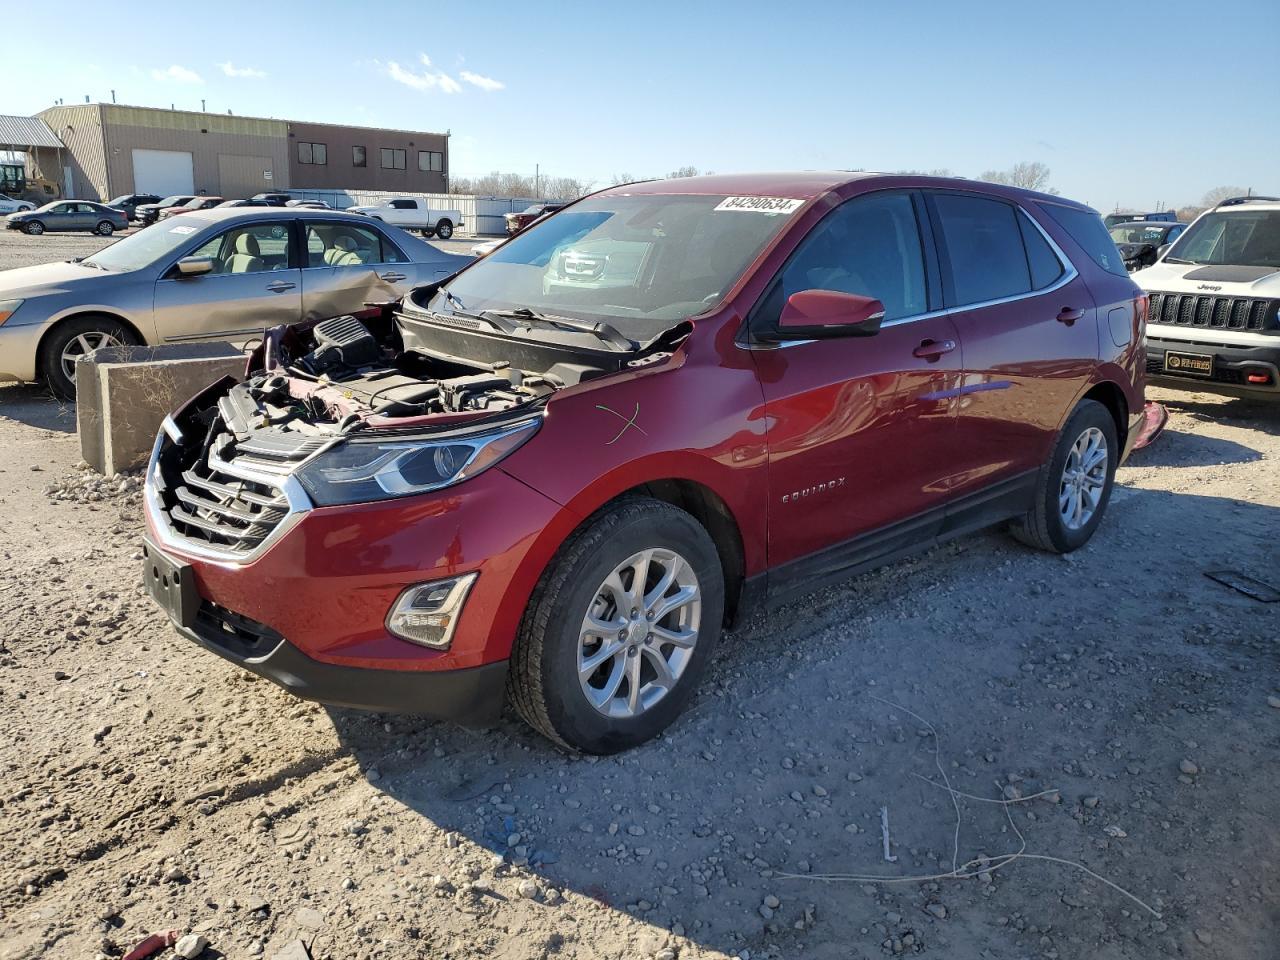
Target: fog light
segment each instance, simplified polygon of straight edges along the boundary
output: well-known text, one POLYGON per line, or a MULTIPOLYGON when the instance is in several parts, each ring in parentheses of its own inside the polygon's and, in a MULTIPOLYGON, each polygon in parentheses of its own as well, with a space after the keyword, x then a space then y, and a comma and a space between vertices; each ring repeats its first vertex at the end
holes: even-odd
POLYGON ((386 627, 390 633, 405 640, 436 649, 445 649, 450 645, 464 602, 478 574, 473 572, 457 577, 415 585, 404 590, 393 605, 386 619, 386 627))

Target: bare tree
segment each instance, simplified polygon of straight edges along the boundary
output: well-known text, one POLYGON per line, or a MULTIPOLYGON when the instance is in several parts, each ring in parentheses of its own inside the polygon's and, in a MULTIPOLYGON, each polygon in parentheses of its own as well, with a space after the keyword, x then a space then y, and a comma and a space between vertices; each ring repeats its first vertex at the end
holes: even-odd
POLYGON ((666 179, 675 179, 693 177, 698 176, 700 172, 698 167, 689 165, 691 166, 684 166, 670 172, 666 175, 666 179))
POLYGON ((1200 202, 1201 207, 1206 208, 1212 207, 1224 200, 1229 198, 1248 195, 1249 191, 1245 188, 1223 185, 1212 189, 1205 193, 1200 202))
POLYGON ((1007 170, 1003 171, 988 170, 981 174, 979 180, 1055 194, 1058 192, 1047 185, 1051 172, 1049 166, 1037 161, 1020 161, 1007 170))
POLYGON ((465 195, 511 197, 526 197, 544 199, 575 199, 590 191, 595 184, 569 177, 541 176, 536 183, 534 178, 520 174, 494 171, 486 176, 472 178, 454 176, 450 181, 449 190, 451 194, 465 195))
POLYGON ((893 171, 896 175, 922 176, 943 177, 954 177, 955 175, 949 168, 937 168, 929 170, 906 169, 893 171))

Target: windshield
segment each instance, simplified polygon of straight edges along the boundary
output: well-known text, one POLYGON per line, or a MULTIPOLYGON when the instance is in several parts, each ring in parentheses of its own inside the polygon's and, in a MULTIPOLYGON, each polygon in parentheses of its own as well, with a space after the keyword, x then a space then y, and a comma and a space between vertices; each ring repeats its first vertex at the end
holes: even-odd
POLYGON ((1280 267, 1280 210, 1237 210, 1229 212, 1213 212, 1205 214, 1186 230, 1170 250, 1167 258, 1201 264, 1280 267))
POLYGON ((1159 244, 1163 242, 1163 236, 1169 231, 1167 227, 1154 226, 1149 224, 1126 224, 1110 228, 1109 232, 1113 240, 1117 243, 1148 243, 1159 244))
POLYGON ((189 222, 171 224, 168 220, 121 239, 89 257, 83 261, 113 271, 128 271, 142 268, 172 253, 184 244, 193 239, 199 229, 188 221, 195 218, 182 217, 189 222))
POLYGON ((132 199, 133 195, 122 195, 108 202, 107 206, 112 206, 124 203, 132 199))
POLYGON ((780 231, 799 204, 795 202, 777 204, 786 212, 762 212, 758 205, 738 204, 724 210, 726 196, 658 195, 605 195, 584 200, 548 218, 542 219, 460 274, 430 301, 430 308, 441 312, 528 309, 541 313, 581 319, 605 319, 630 339, 646 342, 677 322, 716 306, 768 242, 780 231))

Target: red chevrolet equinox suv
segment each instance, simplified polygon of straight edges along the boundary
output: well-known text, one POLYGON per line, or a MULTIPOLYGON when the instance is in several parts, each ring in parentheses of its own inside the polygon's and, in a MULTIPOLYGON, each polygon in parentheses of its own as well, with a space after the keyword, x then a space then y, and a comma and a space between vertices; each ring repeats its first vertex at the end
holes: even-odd
POLYGON ((267 330, 245 378, 215 383, 165 419, 147 471, 145 577, 149 590, 188 639, 302 697, 344 706, 490 723, 508 700, 529 724, 562 746, 599 754, 622 750, 662 732, 694 693, 723 628, 747 615, 955 536, 1000 523, 1040 549, 1066 553, 1087 542, 1103 518, 1116 470, 1143 431, 1145 301, 1095 211, 1066 199, 965 180, 891 175, 810 173, 702 177, 618 186, 569 204, 447 280, 362 314, 267 330))

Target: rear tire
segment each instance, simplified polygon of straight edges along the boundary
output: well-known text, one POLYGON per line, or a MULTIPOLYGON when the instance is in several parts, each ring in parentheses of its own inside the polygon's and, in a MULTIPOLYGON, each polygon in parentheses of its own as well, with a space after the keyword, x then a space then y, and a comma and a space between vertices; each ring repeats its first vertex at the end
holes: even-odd
POLYGON ((1078 549, 1090 539, 1100 523, 1109 502, 1120 451, 1116 425, 1109 410, 1096 400, 1082 400, 1061 431, 1052 456, 1040 473, 1033 508, 1010 527, 1013 535, 1022 542, 1048 552, 1067 553, 1078 549))
POLYGON ((95 231, 98 236, 108 237, 112 235, 115 229, 113 224, 104 220, 97 224, 95 231))
POLYGON ((37 236, 42 235, 45 231, 44 225, 41 221, 35 220, 27 223, 23 226, 23 232, 30 236, 37 236))
POLYGON ((438 238, 442 240, 448 240, 452 237, 454 230, 453 223, 447 219, 442 219, 437 224, 435 228, 435 233, 438 238))
POLYGON ((39 368, 52 393, 60 399, 74 402, 76 396, 74 373, 74 358, 100 346, 123 345, 138 345, 142 342, 132 330, 113 318, 89 315, 67 320, 55 327, 44 339, 39 352, 39 368))
POLYGON ((646 498, 630 498, 605 506, 566 542, 542 576, 527 607, 510 661, 507 695, 521 717, 539 732, 565 748, 595 754, 610 754, 633 747, 656 736, 677 717, 695 690, 720 634, 724 607, 723 573, 716 548, 706 530, 689 514, 664 502, 646 498))

